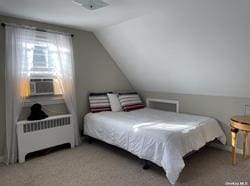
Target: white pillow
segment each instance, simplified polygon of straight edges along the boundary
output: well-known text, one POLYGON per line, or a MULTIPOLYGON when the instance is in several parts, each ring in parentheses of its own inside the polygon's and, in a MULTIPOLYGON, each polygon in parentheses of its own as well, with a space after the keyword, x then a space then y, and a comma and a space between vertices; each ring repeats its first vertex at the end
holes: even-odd
POLYGON ((108 96, 111 107, 111 110, 115 112, 117 112, 122 111, 122 107, 118 98, 118 94, 111 94, 109 93, 107 94, 108 96))

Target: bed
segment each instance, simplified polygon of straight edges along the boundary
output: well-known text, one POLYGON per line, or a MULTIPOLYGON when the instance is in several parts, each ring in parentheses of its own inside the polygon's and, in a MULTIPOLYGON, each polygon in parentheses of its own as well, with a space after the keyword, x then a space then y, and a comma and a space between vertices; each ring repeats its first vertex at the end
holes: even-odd
POLYGON ((95 138, 126 150, 142 159, 150 161, 163 168, 170 183, 174 184, 177 180, 181 172, 185 165, 183 158, 186 154, 199 149, 209 142, 217 138, 221 143, 226 144, 226 138, 224 133, 216 120, 212 118, 208 117, 184 114, 164 111, 149 108, 145 108, 129 112, 111 112, 89 113, 84 117, 84 131, 85 135, 95 138))

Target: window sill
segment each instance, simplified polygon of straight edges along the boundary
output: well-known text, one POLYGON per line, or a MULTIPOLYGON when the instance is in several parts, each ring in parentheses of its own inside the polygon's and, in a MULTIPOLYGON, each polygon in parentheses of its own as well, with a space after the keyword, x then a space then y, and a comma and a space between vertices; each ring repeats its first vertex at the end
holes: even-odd
POLYGON ((29 107, 36 103, 38 103, 42 105, 48 105, 61 104, 65 103, 63 97, 61 96, 35 96, 37 97, 33 96, 35 97, 30 97, 25 100, 24 103, 24 107, 29 107))

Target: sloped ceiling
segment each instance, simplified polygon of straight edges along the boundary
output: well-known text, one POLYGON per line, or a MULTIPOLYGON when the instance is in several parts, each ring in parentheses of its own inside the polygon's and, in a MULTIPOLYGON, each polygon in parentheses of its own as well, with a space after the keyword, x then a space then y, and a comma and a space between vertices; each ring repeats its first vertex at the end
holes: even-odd
POLYGON ((236 0, 174 0, 169 2, 167 6, 164 6, 164 11, 160 11, 130 20, 95 32, 96 35, 114 59, 135 88, 146 91, 169 92, 206 95, 217 95, 243 97, 250 97, 250 8, 250 1, 246 0, 234 1, 236 0))

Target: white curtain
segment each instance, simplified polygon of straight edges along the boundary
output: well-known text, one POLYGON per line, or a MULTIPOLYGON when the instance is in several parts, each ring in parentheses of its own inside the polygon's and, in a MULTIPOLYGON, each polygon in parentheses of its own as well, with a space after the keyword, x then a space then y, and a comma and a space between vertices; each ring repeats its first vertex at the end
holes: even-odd
POLYGON ((5 163, 7 164, 16 162, 17 158, 17 144, 16 129, 16 125, 22 106, 23 101, 24 103, 25 90, 22 90, 22 85, 27 82, 28 75, 25 70, 27 67, 26 63, 24 63, 25 57, 23 54, 23 46, 26 42, 25 36, 30 33, 26 31, 26 30, 7 26, 5 34, 6 40, 6 73, 5 71, 6 77, 6 119, 6 132, 5 159, 5 163))
POLYGON ((76 97, 75 88, 75 74, 74 61, 73 54, 72 37, 68 35, 55 34, 47 33, 47 37, 56 49, 58 56, 58 58, 56 68, 56 73, 62 88, 63 97, 67 106, 69 113, 71 113, 72 117, 72 122, 74 126, 75 140, 75 145, 80 145, 79 124, 78 126, 77 111, 76 97))
POLYGON ((6 137, 5 160, 6 164, 13 163, 17 161, 17 147, 16 126, 23 104, 25 97, 29 95, 29 78, 31 73, 35 73, 32 70, 32 64, 34 48, 38 43, 45 45, 53 52, 53 65, 54 66, 53 73, 59 81, 62 89, 63 96, 69 112, 72 114, 72 122, 74 126, 75 140, 75 145, 80 144, 79 128, 77 118, 75 87, 75 79, 72 40, 71 36, 37 31, 9 26, 6 26, 6 137))

